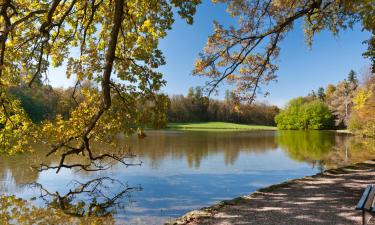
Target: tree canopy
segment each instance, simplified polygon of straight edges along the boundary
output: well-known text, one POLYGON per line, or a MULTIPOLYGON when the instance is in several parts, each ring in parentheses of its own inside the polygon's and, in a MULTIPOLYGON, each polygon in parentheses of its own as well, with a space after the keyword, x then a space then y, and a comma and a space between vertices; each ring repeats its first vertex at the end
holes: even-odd
POLYGON ((364 83, 359 89, 355 95, 353 100, 354 104, 353 111, 352 115, 349 121, 349 129, 355 133, 364 136, 375 137, 375 73, 372 73, 364 83))
MULTIPOLYGON (((228 3, 228 12, 233 17, 238 18, 238 25, 226 28, 218 22, 214 23, 215 28, 214 32, 208 39, 206 46, 195 64, 194 74, 210 78, 207 84, 209 93, 216 91, 220 83, 225 80, 234 85, 237 94, 242 100, 253 101, 257 94, 262 93, 259 89, 260 85, 266 84, 275 79, 278 67, 275 61, 280 53, 280 43, 292 29, 297 20, 304 20, 304 30, 307 44, 311 46, 314 35, 323 30, 329 30, 336 36, 341 29, 352 28, 355 23, 361 23, 363 29, 375 34, 375 4, 373 0, 214 0, 213 2, 228 3)), ((375 71, 374 55, 374 36, 367 41, 368 51, 363 55, 372 59, 375 71)))
POLYGON ((328 129, 333 127, 333 116, 331 112, 327 106, 320 100, 315 100, 309 101, 304 98, 301 97, 290 100, 286 108, 279 113, 275 118, 275 121, 279 129, 299 130, 308 129, 315 129, 313 130, 322 129, 328 129))
POLYGON ((196 6, 201 0, 135 0, 131 1, 117 0, 2 0, 0 6, 0 125, 2 142, 0 151, 12 153, 23 150, 31 136, 46 139, 52 146, 49 154, 61 154, 61 160, 56 169, 78 167, 85 169, 100 169, 104 167, 98 162, 104 158, 111 158, 126 163, 120 155, 109 154, 94 155, 90 148, 90 140, 111 143, 111 138, 120 133, 132 133, 140 130, 147 123, 157 126, 165 120, 163 113, 167 105, 166 96, 157 93, 165 83, 160 73, 155 70, 166 62, 158 46, 159 39, 164 38, 174 21, 172 12, 176 12, 191 25, 196 6), (8 94, 9 88, 23 86, 37 89, 36 81, 46 79, 50 67, 57 67, 66 65, 66 76, 77 81, 72 96, 74 100, 79 93, 82 99, 70 114, 69 120, 58 115, 53 121, 44 121, 41 126, 31 129, 33 125, 20 105, 20 101, 8 94), (65 164, 65 158, 72 154, 76 154, 91 159, 87 165, 76 164, 65 164), (85 80, 93 83, 93 87, 80 87, 85 80))

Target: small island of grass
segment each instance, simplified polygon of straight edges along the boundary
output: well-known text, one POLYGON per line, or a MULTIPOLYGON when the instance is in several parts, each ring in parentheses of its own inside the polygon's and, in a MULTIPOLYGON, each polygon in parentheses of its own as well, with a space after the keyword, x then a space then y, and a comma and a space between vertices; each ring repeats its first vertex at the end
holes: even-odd
POLYGON ((167 129, 180 130, 213 130, 217 131, 224 130, 222 131, 239 130, 276 130, 277 128, 273 126, 255 125, 238 124, 234 123, 224 122, 190 122, 188 123, 168 123, 167 125, 167 129))

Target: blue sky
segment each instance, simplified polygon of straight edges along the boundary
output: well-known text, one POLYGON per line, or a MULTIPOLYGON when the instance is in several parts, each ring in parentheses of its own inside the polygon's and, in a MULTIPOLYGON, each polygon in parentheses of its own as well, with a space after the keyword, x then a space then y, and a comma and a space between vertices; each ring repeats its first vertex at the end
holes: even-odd
MULTIPOLYGON (((346 77, 350 69, 354 69, 358 73, 371 63, 362 57, 362 53, 366 50, 366 45, 361 43, 369 37, 369 33, 362 32, 359 25, 353 30, 342 31, 338 37, 333 37, 331 33, 325 31, 316 35, 313 45, 311 50, 307 47, 304 41, 302 23, 298 22, 281 44, 281 51, 278 62, 279 68, 277 81, 273 82, 269 85, 261 88, 262 90, 271 92, 268 97, 258 99, 280 106, 284 104, 290 99, 299 96, 308 94, 311 90, 315 90, 321 86, 325 87, 328 83, 336 83, 346 77)), ((213 32, 213 20, 216 20, 225 25, 235 23, 234 19, 229 17, 224 4, 214 5, 207 0, 198 7, 193 25, 188 25, 176 15, 176 20, 172 30, 168 32, 168 36, 160 42, 160 47, 166 57, 167 65, 163 66, 160 70, 164 75, 168 85, 162 90, 169 94, 186 94, 190 86, 204 85, 205 80, 199 77, 192 76, 191 73, 195 60, 207 41, 207 37, 213 32)), ((66 86, 71 83, 64 79, 64 67, 50 72, 49 78, 53 86, 66 86)), ((221 93, 224 93, 226 87, 222 86, 221 93)), ((220 94, 214 98, 222 98, 222 94, 220 94)))

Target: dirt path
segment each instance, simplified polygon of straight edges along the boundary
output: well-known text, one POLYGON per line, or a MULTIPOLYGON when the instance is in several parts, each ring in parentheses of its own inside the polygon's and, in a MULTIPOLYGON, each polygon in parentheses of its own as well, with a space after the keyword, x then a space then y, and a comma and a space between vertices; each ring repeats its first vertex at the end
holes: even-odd
MULTIPOLYGON (((191 212, 169 224, 212 224, 219 225, 244 224, 269 225, 276 224, 295 225, 326 224, 361 224, 361 216, 360 212, 354 209, 366 185, 371 183, 375 183, 375 161, 367 161, 367 162, 324 172, 325 173, 289 181, 262 189, 250 195, 219 203, 213 206, 199 210, 191 212)), ((375 218, 370 221, 370 224, 375 224, 375 218)))

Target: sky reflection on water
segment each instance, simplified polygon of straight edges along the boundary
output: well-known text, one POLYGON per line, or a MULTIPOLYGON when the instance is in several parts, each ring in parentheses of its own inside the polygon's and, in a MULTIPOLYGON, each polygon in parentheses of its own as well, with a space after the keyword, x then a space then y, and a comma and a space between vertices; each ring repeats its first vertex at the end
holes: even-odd
MULTIPOLYGON (((146 139, 123 138, 118 141, 120 146, 128 145, 137 156, 137 160, 142 160, 144 165, 128 167, 118 164, 109 170, 92 173, 63 170, 56 176, 55 171, 45 171, 40 173, 29 170, 29 163, 37 164, 41 160, 45 161, 44 154, 36 152, 33 156, 25 154, 14 157, 4 157, 0 159, 0 188, 1 194, 18 196, 28 200, 40 194, 38 191, 24 184, 34 182, 40 183, 45 188, 51 192, 67 193, 72 187, 72 180, 86 182, 99 177, 111 177, 131 187, 141 187, 142 190, 133 191, 122 199, 123 207, 114 206, 110 211, 119 223, 127 222, 133 224, 159 224, 168 219, 180 216, 188 211, 212 204, 218 201, 232 198, 250 193, 260 188, 291 179, 314 174, 326 168, 330 168, 369 159, 375 150, 371 148, 365 150, 362 143, 346 135, 318 131, 312 132, 295 131, 289 132, 262 131, 252 132, 195 132, 173 131, 149 131, 146 139)), ((120 192, 123 187, 114 185, 107 190, 113 194, 120 192)), ((37 199, 32 203, 43 206, 43 201, 37 199)), ((88 196, 82 196, 73 201, 74 203, 81 199, 88 199, 88 196)), ((57 159, 49 159, 49 164, 57 163, 57 159)))

